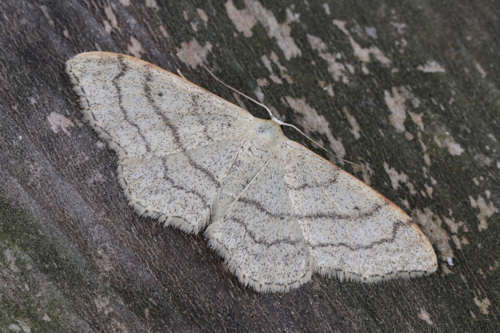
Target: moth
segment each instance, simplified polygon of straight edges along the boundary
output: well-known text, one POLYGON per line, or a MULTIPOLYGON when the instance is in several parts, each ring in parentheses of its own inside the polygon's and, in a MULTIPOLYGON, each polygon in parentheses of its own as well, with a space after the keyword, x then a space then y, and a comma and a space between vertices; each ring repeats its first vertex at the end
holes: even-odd
POLYGON ((211 247, 224 258, 225 262, 241 283, 261 292, 288 291, 309 281, 313 273, 369 282, 399 277, 412 277, 434 272, 437 267, 437 259, 431 244, 421 231, 401 209, 367 185, 303 146, 287 138, 276 121, 259 119, 237 106, 165 70, 130 56, 104 52, 81 53, 66 62, 66 69, 79 97, 84 118, 118 156, 118 178, 130 204, 138 214, 151 217, 166 225, 191 233, 203 232, 211 247))

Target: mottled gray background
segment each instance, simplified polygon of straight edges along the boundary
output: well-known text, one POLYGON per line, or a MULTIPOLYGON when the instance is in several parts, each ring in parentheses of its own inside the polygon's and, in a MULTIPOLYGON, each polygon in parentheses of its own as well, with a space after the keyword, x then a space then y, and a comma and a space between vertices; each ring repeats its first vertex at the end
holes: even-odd
MULTIPOLYGON (((41 332, 164 332, 250 331, 254 332, 359 331, 498 331, 500 288, 500 136, 500 40, 500 3, 496 1, 314 1, 253 1, 69 0, 65 1, 1 0, 0 11, 0 331, 41 332), (312 282, 287 294, 259 294, 241 286, 201 236, 192 236, 171 228, 163 229, 152 220, 138 217, 128 205, 116 179, 116 157, 82 119, 76 96, 64 71, 64 62, 78 52, 102 49, 134 55, 177 73, 221 96, 249 109, 254 115, 264 117, 266 112, 215 82, 199 65, 206 65, 228 84, 266 103, 281 119, 295 124, 333 151, 327 157, 362 179, 407 211, 430 239, 439 257, 439 272, 428 277, 366 285, 314 276, 312 282)), ((289 136, 305 144, 303 137, 287 130, 289 136)))

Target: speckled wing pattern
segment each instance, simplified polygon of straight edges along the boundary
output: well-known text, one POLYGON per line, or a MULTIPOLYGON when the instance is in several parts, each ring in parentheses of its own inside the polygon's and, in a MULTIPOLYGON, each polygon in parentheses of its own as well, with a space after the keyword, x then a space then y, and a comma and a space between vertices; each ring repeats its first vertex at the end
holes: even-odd
POLYGON ((206 227, 205 235, 210 245, 224 258, 230 269, 243 284, 252 286, 258 291, 286 291, 310 281, 312 273, 370 282, 399 276, 410 277, 435 272, 437 265, 436 256, 428 240, 403 211, 365 184, 302 146, 286 138, 278 124, 254 117, 244 110, 160 68, 132 57, 106 52, 90 52, 77 55, 68 61, 66 68, 81 102, 84 117, 118 155, 118 176, 130 204, 140 214, 156 218, 163 223, 188 232, 198 233, 206 227))

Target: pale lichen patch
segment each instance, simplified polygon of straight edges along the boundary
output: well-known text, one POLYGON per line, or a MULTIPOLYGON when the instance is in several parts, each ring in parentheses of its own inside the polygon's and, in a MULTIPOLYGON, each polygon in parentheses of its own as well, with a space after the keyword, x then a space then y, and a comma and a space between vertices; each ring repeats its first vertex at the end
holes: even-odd
POLYGON ((211 50, 212 46, 210 42, 206 42, 202 47, 196 39, 193 39, 189 42, 182 42, 181 47, 177 51, 177 55, 181 61, 188 65, 192 68, 195 68, 200 65, 205 61, 208 54, 211 50))
POLYGON ((487 74, 483 67, 477 62, 475 62, 475 67, 476 69, 479 73, 483 79, 485 78, 487 74))
POLYGON ((426 322, 427 324, 432 325, 434 324, 432 320, 431 319, 430 314, 423 308, 422 307, 418 315, 418 318, 426 322))
POLYGON ((389 116, 389 120, 396 130, 396 131, 401 133, 406 131, 404 123, 406 119, 406 104, 405 106, 407 100, 414 97, 406 87, 392 87, 391 92, 384 90, 384 99, 391 113, 389 116))
POLYGON ((383 166, 391 181, 391 185, 395 191, 396 190, 398 189, 401 183, 406 185, 410 191, 411 194, 416 194, 416 191, 414 186, 408 179, 410 178, 403 172, 399 173, 397 170, 389 166, 388 162, 384 162, 383 166))
MULTIPOLYGON (((346 27, 346 22, 339 20, 333 20, 334 25, 338 27, 345 34, 348 36, 350 43, 355 55, 358 59, 364 63, 369 63, 371 60, 370 56, 372 55, 381 63, 386 66, 388 66, 391 64, 391 60, 385 56, 379 48, 375 46, 372 46, 368 48, 364 48, 359 45, 354 39, 346 27)), ((368 71, 365 67, 364 70, 367 74, 368 71)))
POLYGON ((424 64, 417 67, 417 70, 421 71, 425 73, 442 73, 446 72, 446 71, 443 66, 440 65, 440 64, 433 60, 430 60, 424 64))
POLYGON ((346 84, 350 83, 349 82, 349 72, 354 73, 354 70, 352 66, 347 66, 342 63, 338 61, 337 55, 327 51, 327 45, 318 37, 308 34, 307 37, 309 43, 312 49, 316 50, 321 58, 327 62, 328 71, 332 76, 335 81, 340 81, 346 84))
POLYGON ((375 27, 365 27, 365 33, 370 37, 373 39, 378 39, 377 31, 375 27))
POLYGON ((48 8, 47 6, 43 5, 41 5, 40 8, 42 12, 48 21, 48 22, 53 28, 55 25, 55 24, 49 13, 48 8))
POLYGON ((330 15, 331 13, 330 8, 328 4, 329 3, 325 3, 322 5, 326 15, 330 15))
POLYGON ((159 9, 158 5, 156 1, 157 0, 145 0, 145 3, 146 7, 151 8, 157 10, 159 9))
POLYGON ((73 122, 69 119, 62 115, 56 112, 51 112, 47 118, 47 120, 49 123, 51 130, 55 133, 59 133, 59 131, 63 131, 66 135, 70 135, 69 127, 70 128, 75 126, 73 122))
POLYGON ((470 203, 471 207, 479 209, 479 213, 477 216, 479 220, 478 230, 481 231, 488 229, 488 225, 487 220, 494 214, 499 212, 496 206, 491 201, 487 203, 485 199, 479 194, 476 200, 471 196, 469 196, 470 203))
POLYGON ((159 25, 159 29, 163 37, 168 38, 170 38, 170 36, 165 27, 166 26, 161 25, 160 27, 159 25))
POLYGON ((257 22, 255 16, 251 13, 249 9, 238 10, 235 6, 232 0, 225 2, 226 11, 229 17, 235 26, 238 31, 243 34, 247 38, 252 36, 252 29, 257 22))
POLYGON ((350 114, 347 108, 348 107, 343 107, 342 110, 347 119, 349 123, 351 128, 350 130, 353 135, 356 139, 359 139, 360 137, 360 127, 355 117, 350 114))
POLYGON ((99 313, 104 314, 102 315, 107 316, 111 313, 115 311, 114 310, 111 304, 110 298, 106 296, 98 295, 94 300, 94 304, 99 313))
POLYGON ((104 20, 105 29, 108 34, 111 33, 112 29, 119 29, 117 17, 116 16, 111 5, 106 5, 104 8, 104 12, 106 16, 107 20, 104 20))
POLYGON ((460 144, 456 142, 449 132, 445 130, 441 130, 443 131, 440 131, 440 135, 434 136, 434 140, 438 147, 443 148, 447 148, 448 152, 453 156, 457 156, 461 155, 464 151, 460 144))
POLYGON ((488 315, 489 313, 489 307, 491 306, 491 302, 487 297, 480 299, 478 298, 480 297, 475 296, 474 298, 474 302, 479 308, 481 313, 485 315, 488 315))
POLYGON ((394 26, 398 34, 402 35, 406 33, 407 25, 408 24, 397 22, 391 22, 391 25, 394 26))
POLYGON ((200 8, 197 8, 197 12, 202 21, 204 22, 205 26, 207 25, 208 21, 208 16, 204 10, 200 8))
POLYGON ((371 177, 374 173, 372 169, 370 167, 368 163, 364 163, 366 164, 353 164, 353 171, 355 171, 357 173, 361 172, 361 177, 364 183, 371 185, 371 177))
POLYGON ((291 77, 287 72, 287 69, 280 63, 279 58, 275 52, 271 52, 270 56, 262 55, 261 59, 264 65, 268 70, 271 74, 269 78, 275 83, 279 84, 283 83, 281 79, 282 78, 283 78, 289 83, 293 83, 293 79, 291 77), (273 69, 272 64, 273 62, 278 68, 280 73, 279 74, 280 76, 276 75, 276 74, 273 69))
POLYGON ((141 54, 145 53, 143 48, 141 44, 135 37, 131 36, 130 38, 130 42, 127 47, 127 51, 131 54, 137 57, 139 57, 142 55, 141 54))
MULTIPOLYGON (((423 210, 419 209, 414 209, 414 219, 423 230, 426 236, 430 239, 431 243, 439 249, 440 258, 447 261, 450 258, 455 258, 454 253, 450 243, 450 238, 448 232, 443 227, 443 220, 437 215, 432 212, 431 209, 426 207, 423 210)), ((446 264, 441 266, 443 274, 447 274, 452 273, 446 264)))
POLYGON ((279 23, 272 12, 263 7, 261 3, 256 1, 246 0, 244 1, 246 8, 239 11, 234 5, 233 1, 231 0, 226 3, 225 7, 229 17, 239 32, 243 33, 245 37, 252 37, 252 29, 257 21, 260 22, 267 32, 270 38, 274 38, 282 51, 286 59, 289 60, 294 57, 301 55, 301 51, 296 44, 291 36, 291 30, 290 23, 298 20, 298 15, 293 13, 289 8, 286 9, 287 17, 286 21, 282 24, 279 23))
POLYGON ((334 97, 335 95, 332 84, 330 84, 324 81, 320 80, 318 80, 318 84, 320 87, 322 89, 327 92, 327 93, 330 97, 334 97))
POLYGON ((424 123, 422 117, 424 116, 420 113, 418 113, 409 111, 408 114, 409 112, 410 117, 412 120, 417 126, 417 127, 420 131, 424 131, 424 123))
POLYGON ((328 124, 328 121, 312 107, 306 103, 305 98, 300 98, 300 99, 289 96, 288 95, 285 99, 292 109, 296 111, 299 114, 303 116, 303 126, 306 130, 307 133, 309 133, 309 129, 313 129, 317 130, 320 134, 325 135, 328 139, 331 149, 335 152, 337 157, 341 159, 345 156, 346 152, 344 147, 341 141, 332 136, 332 132, 328 124))

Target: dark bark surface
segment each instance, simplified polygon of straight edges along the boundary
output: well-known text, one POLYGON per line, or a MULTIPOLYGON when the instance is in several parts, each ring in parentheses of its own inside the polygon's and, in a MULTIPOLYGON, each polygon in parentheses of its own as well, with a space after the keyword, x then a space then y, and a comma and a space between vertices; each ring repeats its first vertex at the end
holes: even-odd
MULTIPOLYGON (((0 331, 63 332, 169 332, 243 331, 262 332, 378 331, 498 331, 500 288, 500 90, 499 50, 500 4, 495 1, 252 1, 70 0, 66 1, 4 0, 0 1, 0 248, 0 331), (185 77, 203 87, 250 110, 255 115, 264 117, 266 112, 217 83, 198 65, 204 63, 228 84, 263 101, 283 120, 297 125, 335 153, 327 157, 372 186, 407 211, 432 242, 440 261, 438 272, 428 277, 371 284, 348 282, 316 275, 308 285, 284 294, 259 294, 241 285, 200 235, 190 235, 172 228, 161 228, 154 220, 139 217, 128 204, 116 178, 117 156, 98 140, 96 133, 81 118, 80 108, 64 68, 65 61, 78 52, 104 50, 135 55, 185 77)), ((291 138, 306 143, 303 137, 286 130, 291 138)))

